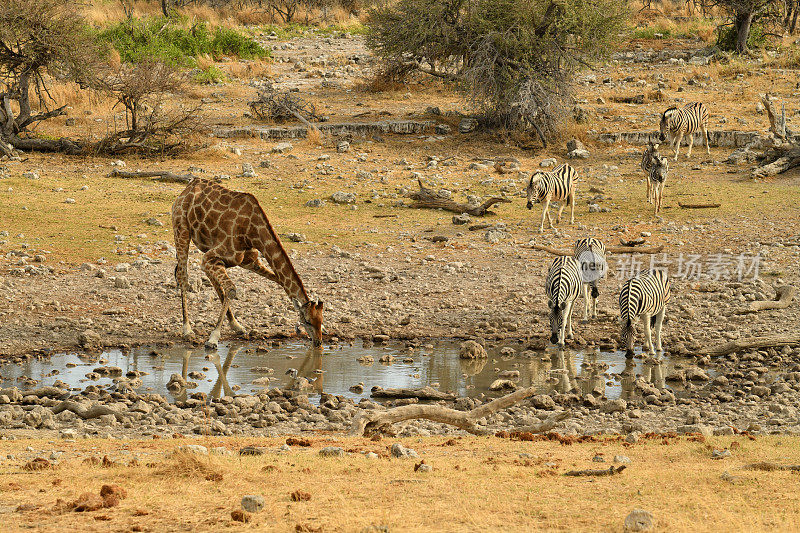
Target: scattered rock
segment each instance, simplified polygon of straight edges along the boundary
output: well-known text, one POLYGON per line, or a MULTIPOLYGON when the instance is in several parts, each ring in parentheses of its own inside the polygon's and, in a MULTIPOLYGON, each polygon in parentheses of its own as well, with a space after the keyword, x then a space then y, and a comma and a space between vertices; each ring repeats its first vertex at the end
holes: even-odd
POLYGON ((261 511, 265 505, 265 500, 262 496, 258 495, 244 495, 241 500, 241 505, 245 512, 254 513, 261 511))
POLYGON ((465 213, 463 213, 459 215, 454 215, 452 218, 452 223, 455 225, 462 225, 467 224, 471 222, 471 218, 469 214, 465 213))
POLYGON ((346 193, 341 191, 337 191, 332 194, 330 198, 334 203, 339 204, 354 204, 356 201, 356 197, 355 193, 346 193))
POLYGON ((284 153, 289 151, 293 149, 293 145, 288 142, 282 142, 277 144, 272 147, 271 152, 276 153, 284 153))
POLYGON ((417 452, 409 448, 405 448, 402 444, 398 443, 393 443, 390 449, 390 456, 397 458, 418 458, 417 452))
POLYGON ((347 141, 342 140, 344 141, 339 141, 336 146, 336 149, 338 153, 344 153, 350 150, 350 143, 347 141))
POLYGON ((325 457, 345 457, 345 452, 342 447, 338 447, 328 446, 320 449, 319 454, 325 457))
POLYGON ((461 344, 459 354, 460 359, 476 359, 487 358, 488 354, 483 346, 475 341, 469 340, 461 344))
POLYGON ((233 521, 245 523, 249 523, 252 517, 247 513, 241 510, 235 510, 231 512, 231 518, 233 521))
POLYGON ((459 132, 463 134, 469 133, 473 131, 477 128, 478 122, 475 118, 462 118, 459 124, 459 132))
POLYGON ((651 531, 654 527, 654 522, 652 514, 645 510, 635 509, 625 518, 624 525, 625 531, 632 532, 642 532, 651 531))

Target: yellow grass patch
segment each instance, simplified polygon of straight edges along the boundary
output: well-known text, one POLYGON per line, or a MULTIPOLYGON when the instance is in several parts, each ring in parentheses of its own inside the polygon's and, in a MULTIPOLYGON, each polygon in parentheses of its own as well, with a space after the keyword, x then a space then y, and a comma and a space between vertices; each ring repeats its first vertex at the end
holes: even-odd
POLYGON ((4 462, 0 471, 0 506, 13 509, 3 525, 6 531, 24 531, 33 526, 43 531, 67 530, 102 531, 138 528, 147 531, 256 529, 260 531, 361 531, 373 525, 393 531, 620 531, 626 515, 633 509, 645 509, 654 515, 657 531, 797 531, 800 520, 800 492, 796 491, 797 473, 785 471, 762 472, 743 469, 746 464, 762 461, 800 464, 800 440, 796 437, 719 437, 703 443, 681 438, 644 440, 630 447, 613 438, 566 446, 553 441, 523 442, 488 437, 403 439, 433 470, 427 473, 414 472, 415 460, 388 459, 389 438, 379 441, 321 436, 313 439, 311 448, 293 448, 289 453, 254 456, 196 456, 166 453, 188 442, 237 450, 248 444, 275 450, 285 439, 223 438, 205 437, 191 440, 50 442, 24 439, 5 443, 4 451, 19 458, 4 462), (58 500, 73 501, 83 492, 98 492, 102 484, 118 485, 129 495, 115 507, 87 513, 53 511, 58 500), (39 450, 64 449, 62 463, 53 468, 24 473, 21 467, 27 445, 39 450), (571 469, 609 468, 615 455, 626 455, 632 461, 624 472, 612 477, 563 477, 571 469), (265 508, 250 516, 250 526, 231 521, 231 512, 240 509, 241 497, 250 494, 264 496, 265 508), (343 447, 349 454, 344 458, 320 457, 319 448, 330 445, 343 447), (109 456, 116 464, 109 466, 84 462, 86 456, 109 456), (731 448, 733 456, 719 461, 710 459, 712 449, 731 448), (380 457, 368 460, 362 452, 375 451, 380 457), (603 464, 591 461, 596 454, 607 460, 603 464))

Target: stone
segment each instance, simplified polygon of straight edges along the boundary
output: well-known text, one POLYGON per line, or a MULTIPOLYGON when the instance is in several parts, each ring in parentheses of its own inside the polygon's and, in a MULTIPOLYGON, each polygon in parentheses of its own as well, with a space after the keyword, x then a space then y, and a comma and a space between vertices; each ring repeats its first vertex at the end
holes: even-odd
POLYGON ((609 414, 619 412, 624 412, 627 406, 626 400, 619 398, 620 399, 611 400, 604 403, 601 407, 601 412, 609 414))
POLYGON ((131 283, 129 279, 125 276, 121 276, 114 278, 114 284, 115 288, 122 289, 126 289, 131 287, 131 283))
POLYGON ((410 448, 406 448, 400 443, 393 443, 390 449, 390 456, 397 458, 418 458, 417 452, 410 448))
POLYGON ((208 450, 205 446, 193 444, 189 444, 178 446, 175 450, 175 452, 184 453, 188 453, 200 455, 208 455, 208 450))
POLYGON ((307 201, 305 204, 306 207, 321 207, 325 205, 326 201, 323 199, 314 199, 307 201))
POLYGON ((464 117, 466 118, 462 118, 459 124, 459 132, 463 134, 469 133, 474 131, 478 125, 478 121, 473 118, 464 117))
POLYGON ((75 204, 76 202, 76 200, 72 198, 66 198, 63 203, 68 204, 75 204))
POLYGON ((59 433, 59 437, 62 439, 67 440, 74 440, 77 438, 77 434, 75 430, 71 428, 64 428, 66 429, 62 429, 59 433))
POLYGON ((254 513, 261 511, 265 505, 265 500, 262 496, 258 495, 244 495, 241 500, 241 505, 245 512, 254 513))
POLYGON ((416 470, 419 473, 428 473, 432 471, 432 467, 430 465, 423 463, 418 466, 416 470))
POLYGON ((253 167, 252 163, 242 163, 242 171, 239 177, 254 178, 258 176, 253 167))
POLYGON ((336 146, 336 149, 338 153, 344 153, 349 151, 350 149, 350 144, 348 141, 342 140, 344 141, 339 141, 336 146))
POLYGON ((488 355, 484 347, 480 344, 473 340, 468 340, 461 344, 459 352, 459 357, 462 359, 478 359, 487 358, 488 355))
POLYGON ((489 390, 494 391, 513 391, 517 389, 517 385, 513 381, 506 379, 498 379, 490 383, 489 390))
POLYGON ((324 457, 345 457, 345 451, 340 447, 328 446, 320 449, 319 454, 324 457))
POLYGON ((99 334, 95 331, 91 329, 86 329, 78 335, 78 344, 85 349, 96 348, 100 347, 101 343, 101 338, 99 334))
POLYGON ((151 217, 145 220, 146 225, 150 225, 156 227, 161 227, 163 226, 163 222, 154 217, 151 217))
POLYGON ((540 167, 547 168, 552 167, 556 165, 557 161, 555 158, 549 158, 542 160, 539 164, 540 167))
POLYGON ((653 530, 654 526, 654 520, 652 514, 646 510, 636 509, 626 516, 624 523, 624 530, 628 532, 644 532, 653 530))
POLYGON ((288 142, 282 142, 278 143, 272 147, 271 152, 276 153, 285 153, 293 149, 293 145, 288 142))
POLYGON ((334 203, 342 205, 343 204, 354 204, 356 201, 356 197, 355 193, 346 193, 341 191, 337 191, 332 194, 330 198, 334 203))
POLYGON ((632 460, 628 457, 623 455, 615 455, 613 458, 613 462, 615 463, 626 464, 630 464, 632 460))
POLYGON ((435 128, 435 133, 438 135, 446 135, 452 133, 452 128, 447 124, 437 124, 435 128))
POLYGON ((40 175, 36 172, 30 171, 28 172, 23 172, 22 175, 23 178, 34 180, 38 180, 40 175))
POLYGON ((465 213, 463 213, 459 215, 454 215, 452 218, 452 223, 455 225, 462 225, 467 224, 471 222, 471 218, 469 214, 465 213))

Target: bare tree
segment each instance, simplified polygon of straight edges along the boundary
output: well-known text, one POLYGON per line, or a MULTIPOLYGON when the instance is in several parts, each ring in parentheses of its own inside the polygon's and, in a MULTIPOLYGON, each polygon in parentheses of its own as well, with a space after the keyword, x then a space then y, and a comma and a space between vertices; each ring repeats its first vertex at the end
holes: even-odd
POLYGON ((76 152, 82 148, 76 143, 66 139, 52 140, 23 137, 23 132, 42 121, 64 114, 66 105, 59 106, 47 90, 47 77, 75 81, 86 87, 94 83, 95 71, 104 55, 88 32, 76 5, 72 0, 3 0, 0 4, 0 141, 19 149, 76 152))
POLYGON ((116 71, 106 76, 105 87, 125 109, 126 121, 125 129, 117 131, 101 141, 98 147, 100 151, 115 153, 132 150, 156 152, 173 148, 181 144, 181 140, 169 138, 195 130, 199 125, 198 112, 200 107, 180 108, 171 112, 166 111, 166 99, 171 95, 180 94, 184 89, 187 77, 174 67, 152 58, 139 62, 122 64, 116 71))
POLYGON ((626 3, 615 0, 442 0, 400 0, 371 10, 368 45, 380 55, 387 67, 385 71, 397 75, 414 70, 453 82, 478 107, 484 110, 486 119, 490 122, 514 128, 532 128, 543 139, 555 135, 566 105, 571 99, 571 79, 576 70, 607 49, 627 15, 626 3))

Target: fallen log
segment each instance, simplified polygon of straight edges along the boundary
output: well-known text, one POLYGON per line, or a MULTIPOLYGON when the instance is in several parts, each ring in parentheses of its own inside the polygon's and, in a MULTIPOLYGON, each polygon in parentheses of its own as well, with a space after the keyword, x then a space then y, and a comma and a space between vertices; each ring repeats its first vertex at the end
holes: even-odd
MULTIPOLYGON (((28 396, 32 395, 40 398, 44 397, 55 398, 61 398, 70 394, 69 391, 55 387, 50 386, 46 386, 31 390, 24 390, 20 391, 23 396, 28 396)), ((2 394, 1 390, 0 394, 2 394)))
POLYGON ((774 463, 766 462, 759 462, 746 465, 743 468, 747 470, 770 471, 800 471, 800 465, 782 465, 774 463))
POLYGON ((795 141, 795 134, 786 126, 785 105, 781 102, 781 109, 779 114, 776 108, 777 101, 771 94, 761 94, 761 100, 767 113, 770 122, 769 137, 767 146, 768 150, 764 155, 763 164, 752 171, 753 178, 763 178, 777 175, 800 165, 800 147, 795 141))
POLYGON ((66 400, 51 409, 54 415, 56 415, 64 411, 71 411, 83 420, 97 418, 104 415, 114 415, 118 421, 125 421, 129 415, 120 412, 95 402, 91 407, 86 407, 77 402, 66 400))
MULTIPOLYGON (((605 249, 607 253, 621 254, 626 253, 656 254, 661 252, 664 248, 663 244, 651 247, 625 246, 610 246, 605 249)), ((530 248, 541 251, 544 251, 553 255, 564 256, 573 256, 573 250, 562 250, 538 244, 532 244, 530 248)))
POLYGON ((791 336, 782 335, 774 336, 756 337, 748 339, 738 339, 719 345, 701 349, 696 352, 697 355, 701 355, 722 356, 741 351, 785 346, 800 345, 800 334, 790 335, 791 336))
POLYGON ((598 469, 576 470, 569 471, 564 474, 566 476, 612 476, 620 473, 626 469, 626 465, 621 465, 617 467, 612 466, 607 469, 598 469))
MULTIPOLYGON (((417 419, 421 418, 454 426, 476 435, 488 435, 493 434, 498 430, 478 427, 477 421, 494 413, 517 403, 537 393, 535 387, 529 387, 509 394, 477 407, 470 411, 459 411, 437 405, 422 405, 416 404, 397 407, 383 411, 370 410, 360 413, 353 421, 349 434, 355 436, 362 436, 366 434, 380 431, 383 427, 407 420, 417 419)), ((572 416, 569 411, 556 412, 539 425, 527 428, 530 433, 538 433, 551 430, 558 422, 572 416)))
POLYGON ((491 197, 482 204, 478 206, 471 204, 462 204, 440 196, 437 192, 427 188, 422 184, 422 180, 418 178, 418 183, 421 190, 408 193, 405 196, 416 202, 409 207, 418 209, 422 208, 441 209, 461 214, 466 213, 472 216, 483 216, 487 214, 493 214, 489 210, 492 206, 498 203, 511 203, 511 200, 500 197, 491 197))
POLYGON ((442 392, 429 386, 415 389, 393 388, 389 388, 385 389, 376 385, 371 391, 371 396, 375 398, 389 398, 393 399, 404 398, 416 398, 420 400, 444 400, 451 401, 457 399, 455 394, 442 392))
POLYGON ((688 203, 678 202, 679 207, 687 209, 693 209, 714 208, 718 208, 722 205, 718 203, 694 204, 688 203))
POLYGON ((180 175, 167 171, 135 171, 131 172, 127 171, 122 171, 118 169, 114 169, 107 177, 119 177, 125 179, 155 178, 151 181, 183 183, 188 183, 197 177, 191 174, 180 175))
POLYGON ((757 301, 751 302, 749 312, 755 312, 765 310, 786 309, 791 305, 796 293, 796 287, 787 285, 776 288, 776 299, 769 301, 757 301))

